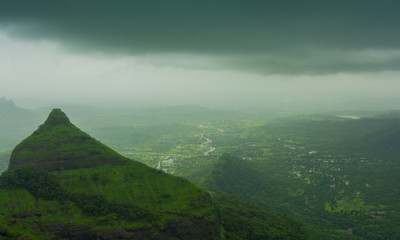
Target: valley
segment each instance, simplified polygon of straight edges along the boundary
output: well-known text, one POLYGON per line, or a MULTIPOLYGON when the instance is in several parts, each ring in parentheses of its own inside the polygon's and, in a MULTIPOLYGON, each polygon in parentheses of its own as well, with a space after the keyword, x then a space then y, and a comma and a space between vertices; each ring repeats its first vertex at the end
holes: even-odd
MULTIPOLYGON (((260 115, 247 112, 228 112, 220 111, 216 117, 216 111, 187 106, 178 108, 149 110, 145 112, 122 114, 118 118, 116 114, 102 115, 103 123, 96 125, 85 124, 84 113, 71 114, 76 120, 81 122, 89 134, 126 157, 143 163, 158 170, 185 178, 206 188, 217 200, 222 193, 226 193, 240 200, 286 214, 290 217, 304 224, 312 239, 373 239, 390 238, 399 234, 396 224, 400 219, 397 213, 400 207, 396 199, 400 197, 400 190, 398 151, 396 147, 392 148, 390 157, 382 151, 375 150, 370 144, 376 146, 380 144, 373 136, 380 136, 379 141, 385 141, 384 131, 388 126, 393 126, 400 122, 400 118, 385 115, 369 116, 357 119, 338 117, 334 115, 300 115, 288 116, 260 115), (176 121, 169 121, 173 115, 184 116, 176 121), (232 156, 221 162, 221 156, 227 153, 232 156), (111 121, 125 127, 112 127, 111 121)), ((391 130, 392 145, 397 146, 399 140, 391 130)), ((2 156, 4 163, 9 153, 5 152, 2 156)))
MULTIPOLYGON (((259 182, 234 193, 243 200, 265 205, 275 210, 286 213, 298 220, 306 223, 316 239, 357 239, 376 234, 376 239, 393 236, 395 227, 394 223, 400 219, 396 212, 400 207, 395 199, 399 197, 400 182, 397 175, 400 171, 398 161, 394 161, 379 153, 369 151, 364 142, 368 142, 368 134, 385 127, 391 120, 377 120, 373 117, 357 119, 331 116, 309 115, 300 119, 289 117, 282 120, 248 118, 230 122, 225 119, 215 122, 204 122, 198 125, 187 123, 168 126, 170 133, 148 137, 145 144, 135 144, 131 147, 128 142, 113 145, 113 139, 108 138, 97 129, 92 132, 123 154, 169 173, 184 177, 200 184, 221 155, 227 152, 240 158, 254 168, 259 182), (206 149, 212 146, 215 150, 209 155, 204 155, 204 135, 213 142, 208 141, 206 149), (382 230, 375 230, 379 226, 382 230)), ((132 136, 139 129, 131 128, 132 136)), ((155 130, 161 126, 153 126, 155 130)))

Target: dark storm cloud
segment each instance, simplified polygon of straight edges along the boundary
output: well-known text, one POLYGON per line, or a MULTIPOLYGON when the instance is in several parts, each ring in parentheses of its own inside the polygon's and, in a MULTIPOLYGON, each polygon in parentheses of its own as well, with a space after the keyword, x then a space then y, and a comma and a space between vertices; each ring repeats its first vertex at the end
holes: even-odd
POLYGON ((223 59, 220 63, 221 68, 230 68, 267 74, 272 73, 290 74, 303 73, 332 73, 339 72, 396 70, 400 69, 400 54, 394 55, 389 52, 400 49, 400 1, 383 0, 379 1, 367 0, 303 1, 299 0, 287 1, 215 1, 175 1, 115 1, 97 0, 93 1, 17 0, 1 1, 0 20, 4 28, 11 33, 23 37, 55 40, 82 51, 100 51, 112 53, 137 55, 178 54, 213 56, 223 59), (376 59, 374 55, 362 54, 371 50, 379 55, 385 53, 391 56, 376 59), (338 55, 348 56, 350 51, 353 60, 344 59, 338 55), (371 57, 368 62, 363 57, 371 57))

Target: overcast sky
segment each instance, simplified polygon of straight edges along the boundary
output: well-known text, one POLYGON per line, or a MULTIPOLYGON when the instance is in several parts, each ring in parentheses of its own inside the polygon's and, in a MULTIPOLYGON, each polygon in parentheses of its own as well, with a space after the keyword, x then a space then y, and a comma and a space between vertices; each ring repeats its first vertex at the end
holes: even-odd
POLYGON ((12 99, 33 99, 52 103, 95 104, 110 103, 139 104, 154 103, 211 105, 218 102, 224 105, 244 103, 248 105, 279 101, 297 101, 304 100, 308 102, 333 101, 358 99, 393 98, 400 96, 400 1, 383 0, 379 1, 364 0, 266 1, 206 1, 173 0, 167 1, 114 1, 98 0, 88 1, 2 0, 0 11, 0 95, 12 99))

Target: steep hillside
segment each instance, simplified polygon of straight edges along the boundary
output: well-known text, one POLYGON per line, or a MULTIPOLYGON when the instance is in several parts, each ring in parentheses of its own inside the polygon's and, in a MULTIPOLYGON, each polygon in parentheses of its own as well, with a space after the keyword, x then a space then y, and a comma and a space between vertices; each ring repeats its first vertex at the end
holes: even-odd
POLYGON ((197 186, 181 178, 171 176, 119 155, 81 131, 72 124, 61 110, 55 108, 42 126, 13 150, 9 169, 0 177, 0 238, 9 239, 27 238, 36 239, 218 239, 222 234, 218 219, 209 194, 197 186))

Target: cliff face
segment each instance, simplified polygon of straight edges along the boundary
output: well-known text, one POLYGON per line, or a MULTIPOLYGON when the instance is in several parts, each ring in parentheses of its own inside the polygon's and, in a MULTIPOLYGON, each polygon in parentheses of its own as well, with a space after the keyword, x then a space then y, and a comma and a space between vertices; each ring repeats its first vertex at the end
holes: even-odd
POLYGON ((9 169, 13 170, 21 168, 27 168, 34 170, 56 171, 74 169, 87 168, 106 165, 106 164, 115 165, 127 164, 131 161, 123 157, 111 149, 92 138, 72 124, 64 112, 59 109, 53 109, 44 123, 30 136, 17 145, 11 155, 9 169))

